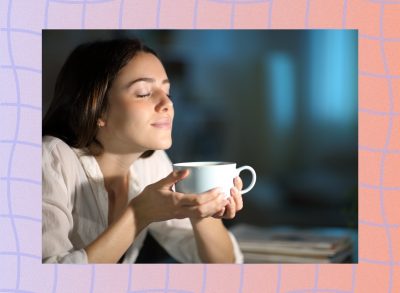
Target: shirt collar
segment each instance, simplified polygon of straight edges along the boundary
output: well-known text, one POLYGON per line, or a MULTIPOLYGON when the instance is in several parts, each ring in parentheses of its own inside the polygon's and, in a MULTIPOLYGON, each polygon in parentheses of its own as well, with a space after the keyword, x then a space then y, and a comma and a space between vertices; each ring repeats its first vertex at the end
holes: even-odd
MULTIPOLYGON (((101 194, 105 193, 108 203, 108 195, 105 189, 104 184, 104 179, 103 174, 97 161, 94 156, 89 154, 83 149, 72 148, 76 154, 83 168, 91 183, 92 184, 96 185, 95 190, 101 194)), ((129 189, 128 198, 129 200, 136 196, 140 191, 141 187, 138 179, 137 172, 135 166, 137 162, 134 162, 130 167, 129 189)))

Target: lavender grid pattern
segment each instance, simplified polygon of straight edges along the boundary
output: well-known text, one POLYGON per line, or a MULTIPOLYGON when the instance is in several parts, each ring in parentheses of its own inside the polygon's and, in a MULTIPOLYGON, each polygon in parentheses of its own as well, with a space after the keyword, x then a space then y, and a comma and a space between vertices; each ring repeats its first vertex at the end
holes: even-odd
MULTIPOLYGON (((212 12, 199 9, 205 2, 229 12, 219 25, 203 23, 201 27, 235 28, 238 8, 268 2, 264 24, 252 27, 262 29, 277 28, 273 22, 282 16, 274 17, 274 7, 281 2, 290 2, 277 0, 194 0, 174 1, 160 0, 146 1, 110 0, 0 0, 0 109, 1 113, 0 156, 0 292, 177 292, 254 292, 249 286, 250 281, 260 285, 260 292, 336 292, 340 293, 361 292, 361 284, 371 282, 370 292, 376 292, 377 287, 389 292, 395 292, 396 277, 400 277, 400 262, 395 256, 395 246, 399 247, 400 219, 396 222, 388 221, 385 206, 385 193, 390 190, 400 197, 400 182, 395 186, 384 185, 385 167, 390 161, 389 154, 400 154, 400 150, 388 149, 393 133, 393 121, 400 113, 394 111, 395 95, 394 81, 400 77, 389 73, 390 64, 384 49, 386 42, 400 42, 400 38, 386 39, 383 33, 383 20, 385 7, 396 5, 400 8, 400 1, 390 0, 373 0, 365 1, 380 6, 378 22, 374 24, 380 35, 359 34, 359 38, 377 42, 383 63, 384 75, 360 70, 359 75, 386 81, 389 98, 389 112, 359 107, 359 113, 368 113, 372 118, 383 116, 388 117, 388 128, 381 130, 386 134, 383 148, 372 148, 366 145, 359 145, 360 151, 379 155, 378 185, 360 182, 360 197, 366 191, 376 191, 379 197, 378 201, 382 222, 359 219, 360 231, 372 228, 382 230, 388 246, 380 247, 388 253, 388 261, 360 256, 360 265, 339 265, 349 279, 347 288, 341 289, 335 285, 341 281, 333 272, 331 287, 322 286, 319 278, 331 268, 323 265, 304 265, 297 267, 286 265, 130 265, 41 265, 41 110, 41 33, 44 28, 72 28, 76 29, 101 28, 200 28, 199 19, 212 12), (177 8, 181 15, 188 15, 190 19, 185 19, 172 25, 164 25, 165 19, 174 18, 177 8), (297 271, 305 274, 297 278, 299 283, 291 287, 285 286, 297 271), (386 275, 376 285, 367 278, 375 273, 386 275), (140 14, 147 15, 140 24, 130 23, 132 17, 140 14), (95 10, 104 18, 97 21, 90 17, 88 12, 95 10), (253 278, 255 270, 259 272, 258 278, 253 278)), ((302 24, 292 28, 311 28, 309 14, 312 0, 300 1, 305 6, 302 24)), ((346 28, 349 0, 336 1, 343 8, 339 28, 346 28)))

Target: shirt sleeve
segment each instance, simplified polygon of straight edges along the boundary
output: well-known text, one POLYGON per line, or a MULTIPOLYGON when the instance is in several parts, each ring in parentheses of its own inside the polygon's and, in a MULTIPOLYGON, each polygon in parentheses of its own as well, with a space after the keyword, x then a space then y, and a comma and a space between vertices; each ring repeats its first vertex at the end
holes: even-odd
MULTIPOLYGON (((192 226, 189 218, 183 219, 174 219, 166 221, 152 223, 149 227, 149 231, 152 235, 164 248, 173 258, 182 263, 201 263, 202 261, 199 256, 192 226)), ((243 263, 243 255, 233 234, 228 231, 228 234, 231 240, 233 247, 235 258, 235 263, 243 263)))
MULTIPOLYGON (((172 219, 167 221, 155 222, 149 225, 149 231, 159 244, 174 258, 178 261, 184 263, 200 263, 202 262, 198 254, 193 228, 189 219, 185 218, 186 219, 172 219)), ((158 173, 163 172, 155 177, 162 178, 168 175, 172 170, 172 164, 165 152, 157 152, 158 164, 158 173)), ((243 263, 243 256, 235 237, 228 231, 229 236, 232 242, 235 258, 235 263, 243 263)))
POLYGON ((42 258, 42 263, 88 263, 87 255, 85 249, 74 249, 69 237, 73 227, 72 206, 71 202, 72 192, 68 185, 68 176, 71 168, 68 164, 68 157, 63 150, 63 146, 55 144, 43 144, 42 163, 42 258))

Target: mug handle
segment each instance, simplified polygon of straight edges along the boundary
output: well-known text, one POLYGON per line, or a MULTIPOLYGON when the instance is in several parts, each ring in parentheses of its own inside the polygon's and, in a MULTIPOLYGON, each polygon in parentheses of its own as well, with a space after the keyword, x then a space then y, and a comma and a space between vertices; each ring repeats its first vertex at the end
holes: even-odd
POLYGON ((247 170, 251 172, 252 176, 252 179, 250 184, 247 188, 242 190, 241 193, 244 194, 250 191, 254 186, 256 182, 256 173, 254 169, 252 167, 248 166, 243 166, 236 169, 237 175, 238 177, 243 170, 247 170))

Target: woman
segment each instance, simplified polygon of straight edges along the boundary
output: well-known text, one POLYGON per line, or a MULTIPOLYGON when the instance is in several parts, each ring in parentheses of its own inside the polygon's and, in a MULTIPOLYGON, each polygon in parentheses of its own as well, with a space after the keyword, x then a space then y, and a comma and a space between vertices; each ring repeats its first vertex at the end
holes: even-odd
POLYGON ((188 171, 172 172, 171 163, 164 151, 172 145, 171 134, 174 110, 169 94, 170 84, 163 66, 155 53, 135 39, 121 39, 81 45, 72 52, 62 69, 56 83, 54 99, 43 121, 43 161, 42 165, 43 183, 43 262, 72 263, 134 263, 148 231, 179 262, 242 263, 242 255, 234 238, 222 224, 221 218, 232 218, 243 207, 241 194, 242 182, 239 177, 234 180, 234 187, 228 200, 216 189, 198 195, 173 192, 174 184, 188 176, 188 171))

